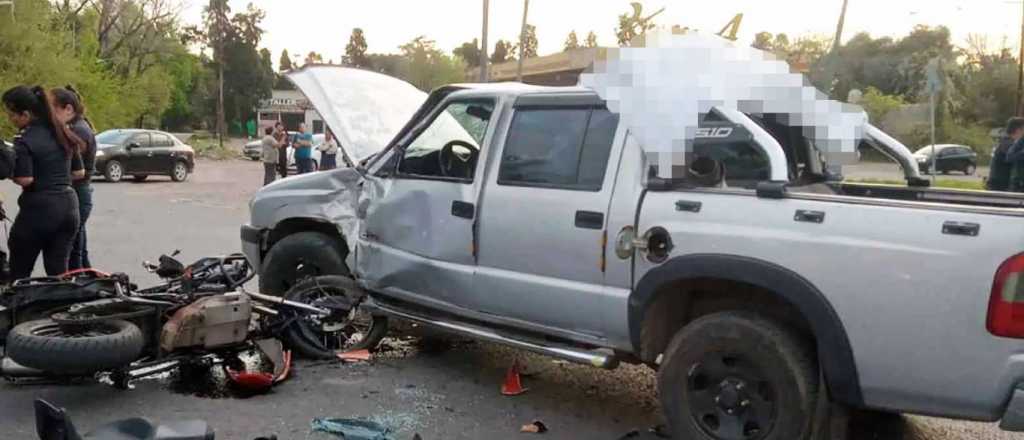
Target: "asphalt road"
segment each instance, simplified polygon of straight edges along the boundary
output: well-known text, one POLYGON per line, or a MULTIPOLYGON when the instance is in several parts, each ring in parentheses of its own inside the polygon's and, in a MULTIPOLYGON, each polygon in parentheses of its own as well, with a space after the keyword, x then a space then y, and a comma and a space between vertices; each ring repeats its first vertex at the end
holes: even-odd
MULTIPOLYGON (((69 385, 26 385, 0 384, 0 439, 33 439, 32 399, 42 397, 67 408, 77 425, 86 430, 118 417, 144 416, 157 420, 203 418, 216 428, 220 439, 250 439, 274 433, 281 439, 331 438, 310 433, 310 421, 317 417, 368 418, 382 422, 398 431, 396 439, 411 439, 416 432, 424 439, 520 439, 519 427, 539 418, 549 429, 544 438, 563 439, 617 439, 635 429, 644 433, 639 438, 656 438, 646 430, 660 423, 652 372, 643 367, 625 366, 611 372, 560 362, 490 344, 462 341, 448 347, 421 347, 413 341, 393 338, 386 341, 385 350, 367 364, 297 362, 292 378, 267 395, 245 398, 204 398, 171 390, 172 380, 141 380, 133 390, 121 391, 96 383, 69 385), (498 393, 506 368, 517 358, 525 364, 527 393, 513 398, 498 393)), ((258 163, 244 161, 200 162, 197 173, 187 183, 175 184, 164 178, 151 178, 145 183, 95 183, 96 208, 89 227, 94 264, 103 270, 127 272, 143 285, 157 280, 142 270, 139 262, 179 248, 185 259, 239 250, 238 226, 246 220, 246 203, 261 181, 262 169, 258 163)), ((1015 439, 992 425, 909 417, 913 439, 1015 439)), ((15 189, 8 181, 0 183, 0 187, 13 216, 15 189)))

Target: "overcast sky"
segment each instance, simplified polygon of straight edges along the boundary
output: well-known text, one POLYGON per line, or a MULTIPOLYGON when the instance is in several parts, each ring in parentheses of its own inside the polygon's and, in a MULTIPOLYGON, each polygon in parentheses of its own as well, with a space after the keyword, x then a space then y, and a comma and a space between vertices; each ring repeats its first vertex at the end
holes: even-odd
MULTIPOLYGON (((398 46, 420 35, 435 40, 439 48, 448 51, 481 35, 482 0, 229 0, 233 11, 242 11, 250 1, 267 12, 262 45, 271 49, 275 64, 283 48, 294 55, 317 51, 327 60, 339 61, 353 27, 364 28, 370 52, 397 52, 398 46)), ((915 24, 946 25, 953 31, 954 43, 962 45, 970 33, 988 36, 990 49, 1001 47, 1005 38, 1008 46, 1017 48, 1021 25, 1021 2, 1012 0, 850 0, 843 39, 863 31, 875 35, 905 36, 915 24)), ((677 24, 714 34, 738 12, 745 14, 739 34, 740 41, 751 41, 757 31, 786 32, 792 38, 804 34, 833 35, 843 0, 653 0, 644 2, 646 12, 667 8, 655 21, 666 27, 677 24)), ((616 45, 614 32, 618 15, 630 9, 628 0, 531 0, 528 21, 536 26, 541 55, 560 51, 568 33, 575 29, 581 41, 588 31, 594 30, 601 45, 616 45)), ((517 39, 523 6, 523 0, 490 0, 489 46, 499 39, 517 39)), ((205 0, 184 0, 185 8, 182 18, 185 23, 199 23, 205 0)))

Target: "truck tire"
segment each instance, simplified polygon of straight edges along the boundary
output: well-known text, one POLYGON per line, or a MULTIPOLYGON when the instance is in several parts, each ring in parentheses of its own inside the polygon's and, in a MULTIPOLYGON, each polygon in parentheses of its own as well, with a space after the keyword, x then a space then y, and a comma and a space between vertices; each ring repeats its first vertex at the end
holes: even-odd
POLYGON ((112 320, 88 325, 88 333, 75 333, 65 330, 57 322, 47 319, 24 322, 14 327, 6 339, 6 354, 20 365, 56 374, 88 374, 125 366, 137 360, 143 351, 145 342, 141 330, 133 323, 122 320, 112 320))
POLYGON ((266 294, 281 296, 304 278, 323 275, 338 275, 349 276, 350 272, 344 260, 345 252, 340 242, 324 234, 317 232, 299 232, 285 237, 273 245, 265 257, 260 278, 260 291, 266 294))
POLYGON ((323 307, 332 303, 330 297, 345 297, 344 303, 357 304, 356 311, 334 321, 309 319, 300 314, 297 319, 293 319, 281 332, 281 336, 287 346, 296 351, 300 356, 311 359, 336 359, 339 352, 359 350, 363 349, 375 350, 388 331, 388 318, 381 316, 374 316, 358 308, 361 298, 349 288, 352 282, 350 278, 334 275, 308 278, 300 282, 285 294, 286 299, 300 303, 323 307))
POLYGON ((753 313, 730 311, 703 316, 688 324, 675 335, 664 354, 658 374, 659 395, 668 424, 677 438, 700 440, 744 440, 748 439, 781 440, 806 440, 810 437, 818 390, 818 377, 812 348, 787 328, 753 313))

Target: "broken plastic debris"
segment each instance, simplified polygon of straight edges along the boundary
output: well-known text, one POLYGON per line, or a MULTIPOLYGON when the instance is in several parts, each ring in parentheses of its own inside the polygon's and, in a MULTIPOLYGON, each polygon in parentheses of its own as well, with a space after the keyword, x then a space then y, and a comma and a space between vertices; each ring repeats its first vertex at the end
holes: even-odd
POLYGON ((260 392, 264 392, 268 390, 273 386, 275 379, 271 373, 259 372, 238 372, 230 369, 226 369, 229 377, 232 382, 241 388, 252 391, 260 392))
POLYGON ((508 396, 514 396, 522 394, 528 390, 522 387, 520 376, 520 369, 518 361, 514 361, 507 371, 505 379, 501 389, 501 394, 508 396))
POLYGON ((318 418, 314 418, 311 424, 311 430, 338 435, 345 440, 393 440, 390 429, 378 423, 366 420, 331 418, 324 419, 318 418))
POLYGON ((546 426, 541 420, 535 420, 529 424, 527 424, 522 426, 520 432, 527 433, 544 433, 548 430, 546 426))
POLYGON ((365 349, 358 350, 343 352, 338 354, 338 358, 346 362, 355 362, 366 361, 370 360, 371 356, 369 351, 365 349))

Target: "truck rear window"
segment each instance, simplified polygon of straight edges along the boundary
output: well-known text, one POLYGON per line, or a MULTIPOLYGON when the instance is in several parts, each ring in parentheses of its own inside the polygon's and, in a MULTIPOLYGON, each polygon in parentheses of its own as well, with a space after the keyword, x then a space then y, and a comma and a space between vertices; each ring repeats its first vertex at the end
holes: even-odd
POLYGON ((506 141, 499 170, 498 183, 505 185, 535 186, 596 191, 601 189, 607 167, 611 146, 618 123, 618 116, 605 109, 577 108, 517 109, 506 141))

